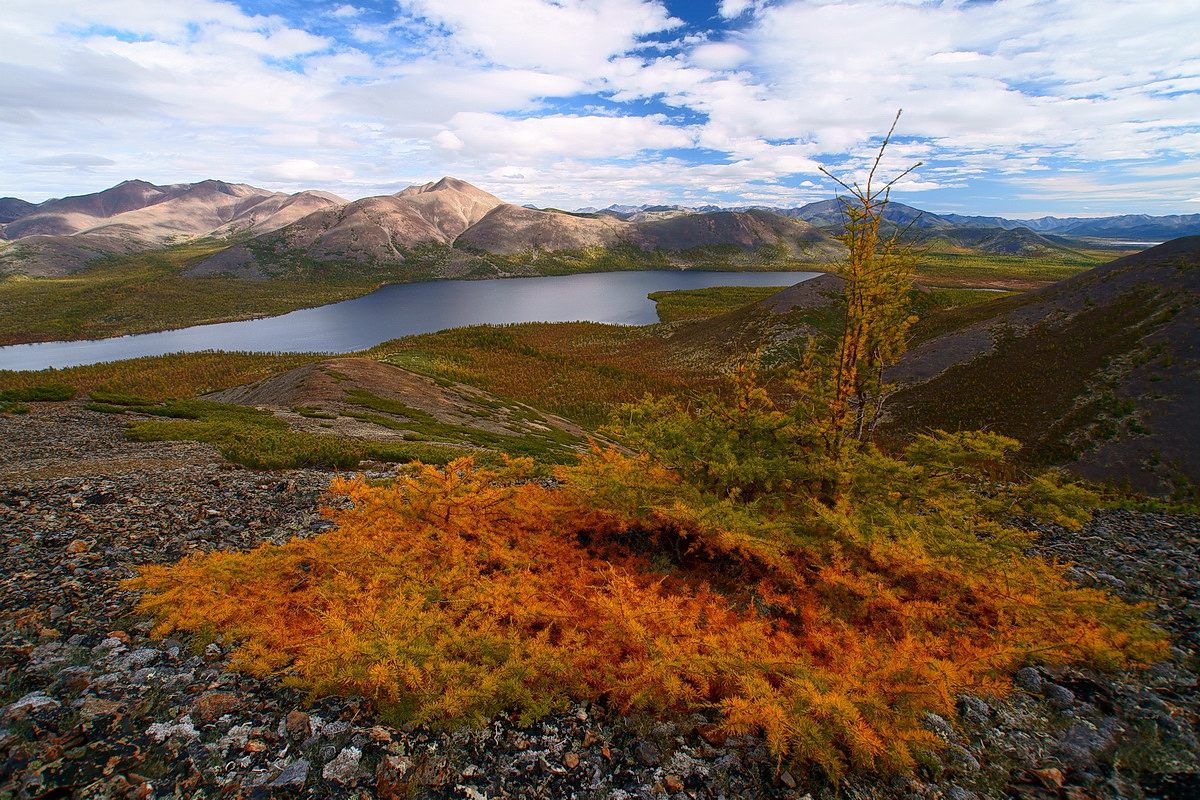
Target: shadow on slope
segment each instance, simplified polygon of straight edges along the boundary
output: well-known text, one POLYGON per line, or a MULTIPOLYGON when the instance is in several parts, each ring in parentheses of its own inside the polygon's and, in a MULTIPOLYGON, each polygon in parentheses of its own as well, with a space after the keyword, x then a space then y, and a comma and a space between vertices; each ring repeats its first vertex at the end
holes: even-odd
POLYGON ((1200 268, 1200 237, 1186 237, 1119 259, 1048 287, 964 311, 979 320, 925 341, 908 352, 886 377, 907 387, 892 402, 888 434, 901 438, 932 427, 953 430, 985 428, 1016 437, 1025 443, 1024 458, 1032 463, 1061 465, 1086 478, 1127 484, 1138 491, 1188 493, 1200 480, 1200 427, 1195 424, 1195 409, 1200 407, 1200 268))

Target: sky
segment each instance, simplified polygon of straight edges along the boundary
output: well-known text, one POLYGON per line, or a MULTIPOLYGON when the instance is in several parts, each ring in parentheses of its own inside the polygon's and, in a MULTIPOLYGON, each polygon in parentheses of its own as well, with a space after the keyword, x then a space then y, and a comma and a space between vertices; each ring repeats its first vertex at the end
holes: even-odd
POLYGON ((893 199, 930 211, 1022 217, 1200 213, 1200 0, 334 0, 5 0, 0 18, 0 194, 32 201, 89 193, 135 178, 161 185, 215 179, 289 192, 318 188, 354 200, 454 175, 511 202, 569 209, 648 204, 794 207, 836 195, 822 168, 848 182, 862 181, 898 111, 903 110, 876 176, 887 180, 920 163, 894 185, 893 199))

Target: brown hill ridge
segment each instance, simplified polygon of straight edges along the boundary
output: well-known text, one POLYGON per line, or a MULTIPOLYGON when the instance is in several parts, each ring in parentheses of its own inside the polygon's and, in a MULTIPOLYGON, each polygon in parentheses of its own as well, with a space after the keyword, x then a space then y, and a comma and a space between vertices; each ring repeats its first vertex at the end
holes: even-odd
MULTIPOLYGON (((841 244, 810 224, 764 211, 672 214, 633 222, 606 214, 577 214, 512 205, 459 179, 444 178, 434 183, 408 188, 394 195, 366 198, 339 207, 322 210, 285 227, 226 250, 192 268, 189 274, 202 275, 225 273, 257 279, 291 274, 303 260, 344 262, 353 274, 356 265, 404 264, 413 250, 431 245, 454 248, 432 276, 414 272, 410 277, 462 277, 469 273, 488 276, 512 274, 514 266, 489 262, 487 255, 510 256, 631 246, 643 251, 683 251, 724 245, 748 253, 769 247, 773 258, 823 263, 834 261, 845 252, 841 244)), ((538 272, 517 266, 517 272, 538 272)))
POLYGON ((64 198, 40 204, 2 227, 2 238, 14 241, 1 255, 0 268, 36 276, 57 276, 71 273, 106 255, 143 251, 198 237, 223 237, 239 234, 260 234, 281 228, 326 207, 343 205, 346 200, 330 193, 308 191, 290 195, 241 184, 230 184, 213 180, 198 183, 158 186, 135 179, 95 194, 64 198))
POLYGON ((594 268, 585 261, 617 246, 655 253, 655 264, 685 267, 708 262, 694 257, 672 260, 668 254, 716 248, 725 260, 740 253, 749 264, 795 262, 827 263, 842 257, 842 245, 809 223, 761 210, 741 212, 642 214, 626 219, 607 214, 574 214, 512 205, 464 181, 448 177, 392 194, 350 201, 319 191, 290 195, 218 181, 162 186, 131 180, 102 192, 14 208, 12 221, 0 225, 0 238, 13 242, 0 250, 0 271, 47 277, 69 274, 107 255, 134 253, 196 238, 229 238, 229 246, 185 273, 194 276, 224 274, 253 279, 280 277, 299 279, 338 277, 396 280, 541 274, 544 267, 532 264, 543 253, 579 252, 585 255, 570 270, 594 268))

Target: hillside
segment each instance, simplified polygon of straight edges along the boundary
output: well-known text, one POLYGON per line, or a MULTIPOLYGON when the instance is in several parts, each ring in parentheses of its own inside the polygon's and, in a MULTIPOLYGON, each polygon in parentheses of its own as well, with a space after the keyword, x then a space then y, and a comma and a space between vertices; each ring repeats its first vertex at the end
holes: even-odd
POLYGON ((344 203, 343 199, 325 192, 302 192, 291 196, 244 185, 209 180, 200 183, 158 186, 142 181, 127 181, 99 193, 46 201, 3 225, 2 237, 14 243, 0 252, 0 272, 15 272, 35 276, 59 276, 72 273, 108 255, 136 253, 196 238, 256 234, 278 229, 323 208, 344 203))
POLYGON ((1062 464, 1084 477, 1125 482, 1142 491, 1168 491, 1180 481, 1200 484, 1200 428, 1195 423, 1195 410, 1200 404, 1200 237, 1184 237, 1109 263, 1048 287, 964 310, 959 328, 914 346, 887 375, 906 387, 893 402, 890 431, 896 435, 933 427, 967 430, 986 427, 1023 440, 1028 460, 1062 464))
MULTIPOLYGON (((13 220, 30 213, 36 208, 36 205, 27 201, 18 198, 10 197, 4 197, 0 199, 0 226, 13 220)), ((4 228, 0 227, 0 239, 4 228)))
POLYGON ((303 366, 258 382, 207 395, 206 400, 269 409, 294 430, 366 441, 433 441, 467 449, 516 438, 540 441, 547 450, 582 448, 586 438, 585 430, 565 419, 541 413, 521 403, 506 401, 474 387, 447 381, 440 382, 391 365, 364 358, 334 358, 303 366))

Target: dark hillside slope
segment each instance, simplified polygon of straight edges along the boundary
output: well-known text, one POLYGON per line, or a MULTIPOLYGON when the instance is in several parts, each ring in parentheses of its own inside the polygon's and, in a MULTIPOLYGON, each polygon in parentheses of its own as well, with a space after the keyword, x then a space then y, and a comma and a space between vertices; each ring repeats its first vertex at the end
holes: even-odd
MULTIPOLYGON (((14 197, 2 197, 0 200, 0 224, 8 223, 32 212, 37 207, 36 204, 14 197)), ((2 231, 0 231, 0 238, 4 238, 2 231)))
POLYGON ((990 317, 917 345, 888 373, 888 379, 907 386, 893 401, 889 433, 901 437, 928 428, 961 429, 988 428, 1023 440, 1025 458, 1031 462, 1060 464, 1085 477, 1128 484, 1141 491, 1168 492, 1184 482, 1200 485, 1200 428, 1196 418, 1200 403, 1200 238, 1185 237, 1112 262, 1040 290, 994 302, 990 317))
POLYGON ((729 369, 757 352, 765 365, 793 362, 811 337, 828 335, 840 325, 842 320, 841 297, 846 280, 831 272, 817 277, 798 283, 764 299, 718 316, 679 324, 668 336, 667 345, 672 359, 678 366, 705 371, 729 369))

